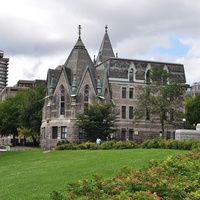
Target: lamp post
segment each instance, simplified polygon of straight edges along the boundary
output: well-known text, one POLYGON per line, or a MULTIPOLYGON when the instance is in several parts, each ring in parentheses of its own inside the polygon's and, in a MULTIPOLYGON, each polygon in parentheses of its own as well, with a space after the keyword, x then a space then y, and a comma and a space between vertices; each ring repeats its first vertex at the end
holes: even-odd
POLYGON ((186 118, 184 118, 182 119, 183 123, 183 129, 185 129, 186 118))

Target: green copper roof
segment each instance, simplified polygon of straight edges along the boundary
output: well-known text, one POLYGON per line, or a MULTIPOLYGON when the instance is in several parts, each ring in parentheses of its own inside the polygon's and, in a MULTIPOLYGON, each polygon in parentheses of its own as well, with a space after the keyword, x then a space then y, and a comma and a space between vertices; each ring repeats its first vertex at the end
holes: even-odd
POLYGON ((79 37, 74 47, 77 48, 85 48, 85 47, 80 37, 79 37))

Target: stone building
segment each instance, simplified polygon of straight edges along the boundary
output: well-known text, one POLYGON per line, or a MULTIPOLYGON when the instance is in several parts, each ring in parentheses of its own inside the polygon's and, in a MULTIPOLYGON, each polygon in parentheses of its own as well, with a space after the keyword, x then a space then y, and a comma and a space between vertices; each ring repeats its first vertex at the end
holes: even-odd
POLYGON ((8 74, 8 70, 9 58, 4 58, 4 52, 0 50, 0 94, 1 92, 4 88, 5 88, 7 84, 8 74))
MULTIPOLYGON (((119 121, 117 123, 118 131, 113 136, 118 140, 133 140, 139 143, 146 139, 153 138, 160 135, 160 124, 151 124, 150 119, 145 119, 137 124, 133 124, 133 114, 137 99, 137 95, 139 91, 139 86, 146 84, 149 77, 151 67, 156 65, 162 67, 171 73, 175 77, 179 79, 182 83, 186 82, 185 77, 184 66, 181 64, 158 62, 140 60, 126 59, 115 57, 115 55, 109 38, 106 25, 105 33, 97 56, 93 62, 81 38, 80 25, 79 28, 79 36, 75 45, 65 63, 55 69, 49 69, 47 75, 47 92, 43 109, 42 123, 41 128, 41 147, 48 149, 54 148, 59 141, 63 140, 67 140, 71 142, 84 141, 84 133, 75 126, 77 113, 83 113, 85 105, 91 104, 98 101, 112 101, 114 106, 114 112, 119 113, 118 116, 119 121)), ((172 137, 175 129, 169 125, 168 129, 169 137, 172 137)))

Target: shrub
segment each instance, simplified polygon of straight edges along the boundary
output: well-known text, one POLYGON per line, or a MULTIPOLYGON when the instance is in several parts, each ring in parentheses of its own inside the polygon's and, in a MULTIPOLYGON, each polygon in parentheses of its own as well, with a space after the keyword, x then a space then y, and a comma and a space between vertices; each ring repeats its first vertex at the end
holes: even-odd
MULTIPOLYGON (((93 179, 87 180, 81 180, 74 182, 68 184, 67 189, 67 197, 64 199, 69 200, 76 199, 87 200, 91 199, 96 200, 103 199, 126 199, 135 200, 133 199, 142 200, 156 200, 173 199, 180 200, 184 199, 189 200, 194 200, 199 199, 200 195, 200 149, 196 149, 186 154, 171 156, 163 161, 158 162, 152 161, 147 169, 143 169, 139 171, 134 170, 129 167, 125 167, 120 170, 113 179, 103 179, 102 175, 94 174, 93 179)), ((63 195, 55 193, 59 199, 63 195)))
POLYGON ((200 140, 190 139, 192 140, 165 140, 159 137, 154 139, 144 141, 141 145, 137 145, 134 141, 117 141, 113 140, 109 141, 105 141, 98 145, 96 143, 92 142, 85 142, 80 144, 78 143, 69 143, 69 141, 64 141, 58 142, 58 144, 56 148, 56 150, 67 150, 86 149, 91 150, 104 149, 125 149, 144 148, 156 148, 171 149, 188 150, 192 150, 196 148, 200 147, 200 140))
POLYGON ((149 140, 145 140, 141 145, 142 148, 163 148, 171 149, 188 150, 192 150, 196 148, 200 147, 200 141, 198 140, 193 139, 187 140, 165 140, 159 137, 154 139, 149 140))

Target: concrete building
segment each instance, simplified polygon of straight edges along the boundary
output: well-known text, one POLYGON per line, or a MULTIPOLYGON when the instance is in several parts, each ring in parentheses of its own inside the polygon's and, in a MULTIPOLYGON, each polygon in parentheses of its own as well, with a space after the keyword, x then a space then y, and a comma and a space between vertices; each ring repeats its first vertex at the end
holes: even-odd
MULTIPOLYGON (((124 140, 128 139, 140 143, 146 139, 154 138, 160 135, 160 124, 156 123, 152 124, 150 119, 143 119, 140 123, 133 124, 133 114, 137 99, 137 95, 140 91, 139 87, 147 84, 149 77, 151 68, 155 66, 161 67, 171 73, 171 75, 185 85, 185 76, 184 67, 182 64, 158 62, 130 59, 119 58, 115 56, 108 34, 106 25, 105 32, 96 60, 92 61, 90 56, 81 38, 80 26, 79 29, 79 36, 77 41, 69 56, 64 64, 54 69, 49 69, 47 73, 47 92, 43 112, 41 130, 41 148, 50 149, 55 147, 58 141, 67 140, 71 142, 79 142, 87 140, 82 130, 80 130, 75 126, 76 120, 76 114, 84 112, 84 107, 95 102, 103 101, 104 102, 112 101, 114 105, 114 112, 119 113, 117 125, 118 131, 114 135, 115 139, 120 140, 124 140)), ((175 128, 169 125, 167 129, 169 137, 173 137, 175 130, 175 128)))
POLYGON ((2 90, 7 86, 8 72, 9 58, 4 58, 4 52, 0 50, 0 94, 2 90))
POLYGON ((190 90, 192 96, 200 95, 200 82, 196 82, 192 84, 190 90))
POLYGON ((0 103, 4 101, 8 96, 14 96, 16 94, 18 90, 25 90, 31 88, 29 87, 34 87, 40 84, 46 84, 46 80, 34 79, 36 80, 20 80, 15 84, 17 85, 5 87, 0 93, 0 103))

